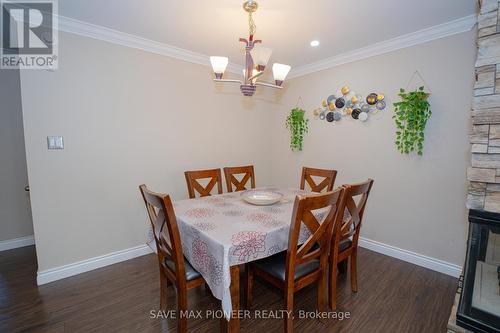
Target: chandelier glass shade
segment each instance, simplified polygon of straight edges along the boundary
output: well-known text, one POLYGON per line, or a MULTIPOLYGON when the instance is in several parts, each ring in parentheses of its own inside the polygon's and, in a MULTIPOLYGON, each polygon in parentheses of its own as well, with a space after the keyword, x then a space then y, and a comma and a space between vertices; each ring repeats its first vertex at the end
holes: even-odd
POLYGON ((223 79, 223 75, 229 62, 228 57, 214 56, 210 57, 210 61, 215 75, 214 81, 219 82, 239 83, 241 92, 246 96, 252 96, 255 92, 257 86, 262 86, 281 89, 284 81, 291 68, 287 65, 276 63, 273 64, 272 68, 275 84, 259 81, 259 77, 264 73, 272 53, 272 49, 262 46, 262 41, 253 39, 256 28, 252 14, 257 10, 258 6, 257 2, 253 0, 248 0, 242 4, 244 9, 248 14, 249 30, 249 39, 241 38, 238 40, 245 44, 245 53, 246 57, 245 68, 243 71, 243 80, 223 79))
POLYGON ((225 71, 228 64, 228 58, 226 57, 212 56, 210 59, 213 70, 216 77, 216 78, 221 79, 223 74, 225 71))
POLYGON ((260 44, 256 44, 251 52, 251 55, 255 65, 256 65, 257 70, 262 71, 264 70, 270 58, 272 53, 272 49, 265 47, 260 44))

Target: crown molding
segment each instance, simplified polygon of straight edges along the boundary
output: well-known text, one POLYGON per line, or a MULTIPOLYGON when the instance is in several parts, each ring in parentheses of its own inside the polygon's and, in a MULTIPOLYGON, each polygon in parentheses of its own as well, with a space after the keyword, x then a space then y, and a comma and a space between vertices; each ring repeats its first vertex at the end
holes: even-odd
POLYGON ((473 29, 477 22, 477 15, 471 15, 407 34, 344 53, 312 63, 297 67, 292 69, 287 79, 295 78, 341 65, 383 54, 424 43, 438 39, 469 31, 473 29))
MULTIPOLYGON (((134 35, 97 25, 59 15, 59 31, 70 33, 103 41, 137 49, 156 54, 161 55, 188 62, 207 66, 211 66, 209 56, 167 44, 155 41, 134 35)), ((233 63, 229 63, 227 69, 229 72, 241 75, 243 67, 233 63)))
MULTIPOLYGON (((341 65, 375 56, 438 39, 469 31, 477 24, 477 15, 471 15, 438 25, 400 36, 328 58, 291 69, 288 79, 295 78, 341 65)), ((59 15, 59 31, 70 33, 141 50, 152 53, 161 55, 188 62, 206 66, 210 66, 209 56, 181 48, 112 29, 59 15)), ((241 76, 243 66, 232 63, 228 64, 227 71, 241 76)))

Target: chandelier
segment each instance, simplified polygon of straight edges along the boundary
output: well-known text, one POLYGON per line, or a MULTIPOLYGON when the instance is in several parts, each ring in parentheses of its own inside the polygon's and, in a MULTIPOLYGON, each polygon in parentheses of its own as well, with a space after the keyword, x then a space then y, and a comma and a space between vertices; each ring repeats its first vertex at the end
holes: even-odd
POLYGON ((223 79, 223 75, 227 66, 229 61, 227 57, 213 56, 209 58, 215 75, 214 82, 221 82, 239 83, 241 92, 246 96, 252 96, 255 92, 257 86, 262 86, 280 89, 291 67, 287 65, 276 63, 273 64, 272 68, 275 84, 258 81, 258 78, 263 74, 273 50, 261 45, 262 41, 254 39, 256 28, 252 15, 258 8, 257 2, 253 0, 247 0, 243 5, 243 9, 248 13, 249 35, 249 39, 240 38, 239 41, 245 43, 246 64, 243 73, 243 80, 223 79))

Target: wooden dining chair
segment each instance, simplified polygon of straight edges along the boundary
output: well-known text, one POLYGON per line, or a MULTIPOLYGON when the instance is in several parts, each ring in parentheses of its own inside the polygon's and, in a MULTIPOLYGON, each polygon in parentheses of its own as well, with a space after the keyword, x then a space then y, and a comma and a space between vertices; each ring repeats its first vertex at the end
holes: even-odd
POLYGON ((300 187, 301 190, 305 190, 306 181, 312 192, 320 193, 324 190, 328 191, 332 191, 335 181, 337 173, 337 170, 319 169, 315 168, 303 167, 302 172, 300 187), (316 183, 312 177, 316 177, 323 178, 320 183, 316 183))
MULTIPOLYGON (((175 286, 177 293, 177 309, 179 313, 185 313, 187 310, 187 290, 196 287, 205 283, 205 281, 199 272, 197 272, 183 256, 181 241, 177 223, 171 200, 169 195, 163 194, 155 193, 147 189, 145 185, 141 185, 139 188, 143 197, 150 220, 155 240, 160 273, 160 310, 166 310, 167 302, 167 287, 171 284, 175 286)), ((177 332, 187 332, 187 320, 186 316, 177 315, 177 332)))
POLYGON ((209 169, 211 170, 187 171, 185 173, 185 177, 186 179, 189 197, 192 199, 196 197, 195 190, 199 195, 201 197, 210 196, 213 189, 217 184, 217 194, 223 194, 222 182, 221 169, 209 169), (210 179, 205 187, 198 181, 202 179, 210 179))
POLYGON ((247 183, 250 181, 250 185, 252 189, 256 187, 255 182, 255 177, 253 164, 249 166, 231 167, 224 167, 224 171, 227 189, 228 192, 233 192, 233 184, 234 186, 234 191, 241 191, 246 190, 247 183), (243 175, 243 176, 240 182, 234 175, 243 175))
POLYGON ((337 273, 338 265, 350 257, 350 263, 351 285, 352 292, 357 292, 357 256, 358 242, 363 218, 367 200, 374 181, 370 179, 362 183, 349 185, 343 185, 344 193, 343 207, 339 207, 339 216, 342 215, 343 222, 334 226, 333 237, 329 261, 329 305, 332 310, 336 310, 336 295, 337 273))
MULTIPOLYGON (((327 267, 329 248, 335 223, 342 223, 337 215, 338 207, 342 206, 344 188, 340 188, 334 191, 321 194, 314 194, 303 196, 297 196, 295 200, 288 242, 288 250, 267 258, 247 264, 246 271, 247 276, 246 299, 247 310, 251 308, 254 276, 260 277, 284 292, 286 308, 292 314, 294 293, 312 283, 318 282, 317 299, 318 311, 325 311, 327 267), (302 222, 311 235, 299 246, 299 235, 302 222), (326 209, 320 222, 315 216, 313 212, 320 209, 326 209)), ((293 332, 293 317, 285 316, 284 332, 293 332)))

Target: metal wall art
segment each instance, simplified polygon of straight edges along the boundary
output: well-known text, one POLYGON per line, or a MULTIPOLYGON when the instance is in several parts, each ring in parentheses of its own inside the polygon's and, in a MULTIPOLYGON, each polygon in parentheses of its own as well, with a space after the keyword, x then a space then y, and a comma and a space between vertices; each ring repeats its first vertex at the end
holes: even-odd
POLYGON ((334 94, 329 95, 326 99, 322 101, 322 106, 313 110, 314 116, 320 120, 325 120, 328 122, 338 122, 344 117, 349 117, 364 122, 368 119, 370 114, 374 114, 386 108, 385 95, 380 93, 371 93, 365 98, 361 95, 354 92, 347 86, 343 86, 339 91, 334 94))

